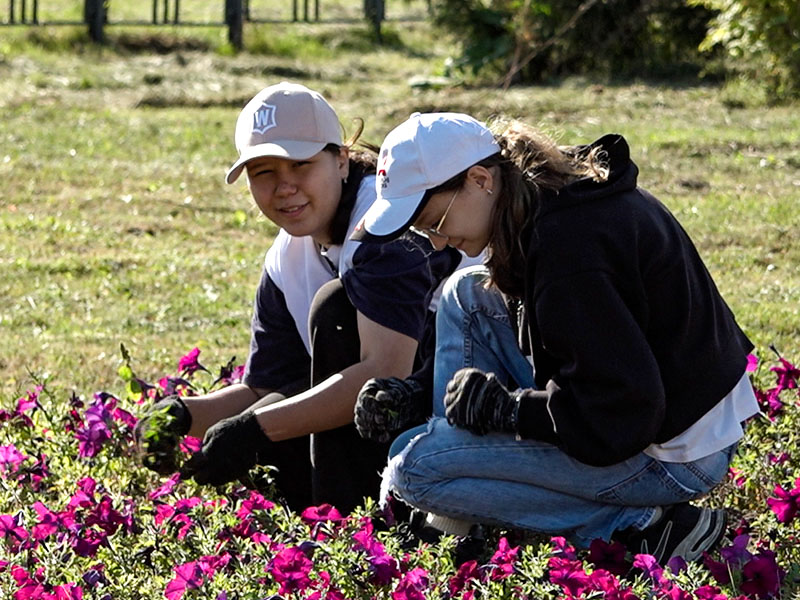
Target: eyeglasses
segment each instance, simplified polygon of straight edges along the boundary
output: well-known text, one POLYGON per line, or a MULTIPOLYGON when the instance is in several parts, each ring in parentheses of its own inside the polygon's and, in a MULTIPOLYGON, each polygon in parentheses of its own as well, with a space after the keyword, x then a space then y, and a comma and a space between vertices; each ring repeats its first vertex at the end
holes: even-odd
POLYGON ((446 242, 450 237, 440 231, 459 191, 458 188, 453 195, 443 215, 435 227, 427 228, 422 228, 410 227, 410 229, 416 233, 425 237, 433 244, 435 238, 441 241, 446 242))

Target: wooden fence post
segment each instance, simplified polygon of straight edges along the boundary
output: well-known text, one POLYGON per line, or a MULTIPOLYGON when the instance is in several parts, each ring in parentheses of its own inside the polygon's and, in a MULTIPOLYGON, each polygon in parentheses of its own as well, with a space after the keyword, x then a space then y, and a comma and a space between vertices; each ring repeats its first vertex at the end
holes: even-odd
POLYGON ((366 20, 372 25, 378 44, 382 44, 381 28, 381 24, 385 17, 385 5, 384 0, 364 0, 364 12, 366 20))
POLYGON ((105 0, 85 0, 84 9, 84 20, 88 27, 89 38, 96 43, 102 44, 105 40, 104 35, 104 24, 106 20, 106 12, 105 0))
POLYGON ((228 27, 228 39, 232 46, 237 50, 243 49, 243 11, 242 0, 225 0, 225 21, 228 27))

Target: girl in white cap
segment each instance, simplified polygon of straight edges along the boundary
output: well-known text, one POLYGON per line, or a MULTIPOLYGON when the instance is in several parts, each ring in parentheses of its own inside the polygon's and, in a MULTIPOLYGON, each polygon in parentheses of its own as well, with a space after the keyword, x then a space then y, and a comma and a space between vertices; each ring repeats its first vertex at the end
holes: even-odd
MULTIPOLYGON (((361 237, 390 240, 410 228, 427 236, 433 248, 455 247, 473 256, 486 248, 486 266, 460 271, 447 281, 438 311, 433 420, 397 439, 384 478, 386 488, 416 508, 449 518, 568 536, 582 548, 596 538, 618 537, 635 553, 650 553, 664 564, 673 556, 694 560, 717 543, 724 531, 725 511, 689 505, 723 480, 742 433, 741 423, 759 410, 745 369, 752 345, 735 321, 687 234, 662 203, 637 185, 637 170, 624 137, 610 134, 586 146, 562 147, 518 121, 496 136, 483 124, 462 113, 415 114, 386 137, 379 154, 378 200, 365 217, 361 237)), ((383 406, 367 387, 359 399, 357 425, 367 433, 383 406)))
MULTIPOLYGON (((300 85, 285 82, 262 89, 242 110, 236 125, 235 141, 239 156, 225 176, 231 184, 244 172, 255 204, 280 230, 266 256, 252 316, 250 351, 241 383, 204 396, 162 399, 139 424, 136 430, 146 465, 162 472, 175 470, 174 448, 183 434, 204 437, 202 449, 182 466, 181 475, 204 484, 218 485, 242 477, 257 463, 276 466, 275 480, 288 505, 298 511, 312 504, 330 503, 347 513, 379 489, 379 473, 389 445, 361 439, 352 423, 356 394, 368 377, 406 378, 432 354, 433 313, 429 308, 436 288, 457 266, 462 257, 453 250, 433 253, 406 239, 384 246, 358 243, 347 238, 375 198, 375 153, 354 153, 342 139, 342 128, 332 106, 318 93, 300 85)), ((423 422, 428 411, 422 406, 419 415, 409 408, 407 421, 423 422)))

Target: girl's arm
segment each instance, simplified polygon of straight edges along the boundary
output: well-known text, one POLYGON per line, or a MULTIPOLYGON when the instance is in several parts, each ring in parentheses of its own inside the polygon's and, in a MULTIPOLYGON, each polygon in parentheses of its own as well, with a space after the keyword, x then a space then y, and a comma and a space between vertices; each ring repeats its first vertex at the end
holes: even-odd
POLYGON ((192 417, 192 424, 188 435, 202 438, 209 427, 222 419, 238 414, 249 407, 270 391, 266 389, 255 388, 242 384, 235 384, 211 393, 194 397, 181 397, 192 417))

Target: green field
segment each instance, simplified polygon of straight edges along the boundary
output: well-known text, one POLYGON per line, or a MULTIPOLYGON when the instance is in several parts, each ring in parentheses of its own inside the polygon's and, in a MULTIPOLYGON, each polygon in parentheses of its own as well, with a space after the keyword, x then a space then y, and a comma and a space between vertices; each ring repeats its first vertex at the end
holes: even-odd
MULTIPOLYGON (((0 29, 0 381, 3 398, 17 397, 37 381, 52 379, 86 393, 116 385, 120 343, 130 349, 136 369, 145 378, 173 368, 178 357, 198 345, 213 364, 247 356, 251 300, 263 257, 276 230, 256 211, 242 182, 226 187, 222 176, 234 157, 233 126, 240 107, 260 88, 287 78, 321 90, 335 106, 348 133, 357 117, 366 120, 364 139, 378 144, 384 134, 414 111, 455 110, 486 118, 496 115, 520 117, 558 135, 564 143, 583 143, 611 130, 626 135, 641 170, 640 183, 664 200, 690 232, 736 316, 761 353, 773 343, 791 359, 800 353, 800 112, 798 105, 766 106, 758 101, 758 90, 674 83, 563 81, 548 86, 501 88, 488 84, 419 85, 441 73, 451 47, 445 37, 432 33, 424 23, 398 23, 385 26, 386 47, 374 47, 364 26, 248 26, 245 44, 270 53, 225 53, 225 29, 148 29, 124 33, 141 46, 155 33, 171 53, 135 52, 121 43, 100 51, 82 42, 83 31, 52 27, 34 32, 18 27, 0 29)), ((108 28, 117 41, 124 32, 108 28)))

